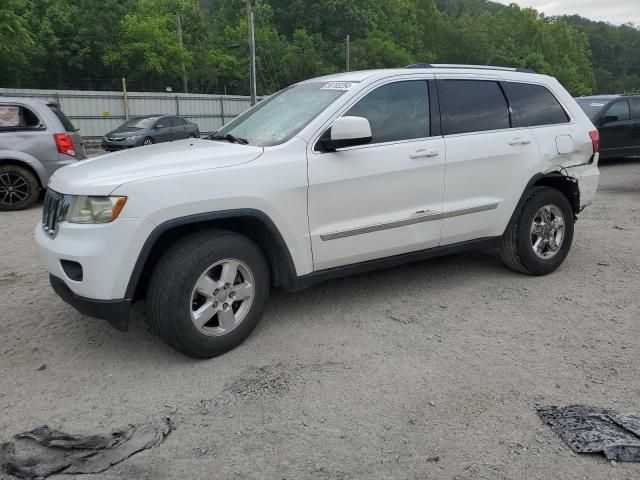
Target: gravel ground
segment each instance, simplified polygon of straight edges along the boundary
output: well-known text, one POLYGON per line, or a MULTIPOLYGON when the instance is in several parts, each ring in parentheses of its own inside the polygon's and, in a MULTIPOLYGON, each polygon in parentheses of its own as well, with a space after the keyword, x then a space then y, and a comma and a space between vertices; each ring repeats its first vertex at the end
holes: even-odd
POLYGON ((0 214, 0 380, 0 441, 9 440, 13 434, 43 424, 77 433, 99 432, 170 414, 175 428, 162 445, 139 454, 92 479, 138 478, 409 479, 640 479, 640 464, 609 464, 602 456, 575 455, 536 418, 535 405, 581 403, 639 413, 640 314, 640 161, 609 161, 601 167, 601 186, 595 203, 580 216, 570 257, 556 273, 539 279, 507 271, 491 254, 462 254, 326 283, 295 295, 275 290, 265 316, 252 336, 236 350, 210 361, 193 361, 177 354, 147 332, 143 322, 144 305, 137 306, 129 333, 118 332, 103 322, 82 316, 55 296, 36 257, 32 234, 41 209, 0 214))

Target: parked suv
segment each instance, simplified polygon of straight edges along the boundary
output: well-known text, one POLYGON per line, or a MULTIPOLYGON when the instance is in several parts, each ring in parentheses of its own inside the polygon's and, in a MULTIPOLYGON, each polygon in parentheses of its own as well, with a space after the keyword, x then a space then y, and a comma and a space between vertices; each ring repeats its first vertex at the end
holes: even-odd
POLYGON ((240 344, 255 327, 265 307, 271 286, 298 290, 327 279, 473 248, 498 248, 507 266, 530 275, 550 274, 565 260, 573 240, 575 216, 593 200, 598 183, 598 131, 564 88, 552 77, 506 69, 427 66, 423 68, 351 72, 301 82, 272 95, 207 138, 147 147, 136 153, 120 152, 65 168, 53 176, 35 237, 54 290, 82 313, 106 319, 119 329, 126 329, 130 304, 146 296, 148 319, 153 329, 167 344, 192 357, 212 357, 240 344))
POLYGON ((46 188, 50 175, 59 168, 74 163, 85 158, 84 144, 81 136, 61 110, 57 104, 35 99, 0 96, 0 211, 27 209, 37 201, 40 190, 46 188))
POLYGON ((162 116, 153 115, 132 118, 124 123, 116 129, 108 133, 103 137, 102 144, 102 148, 108 151, 114 151, 129 148, 157 143, 189 138, 195 138, 200 136, 198 125, 181 117, 168 115, 162 116))
POLYGON ((576 98, 577 102, 598 128, 601 138, 600 159, 640 155, 640 94, 635 95, 605 95, 576 98))

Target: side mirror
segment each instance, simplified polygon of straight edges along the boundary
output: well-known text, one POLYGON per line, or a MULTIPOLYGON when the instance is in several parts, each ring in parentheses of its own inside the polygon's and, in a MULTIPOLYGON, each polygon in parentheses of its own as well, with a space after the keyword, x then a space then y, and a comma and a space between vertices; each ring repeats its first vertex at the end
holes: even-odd
POLYGON ((331 127, 320 140, 320 144, 325 151, 336 151, 336 149, 367 144, 372 141, 372 135, 370 123, 365 117, 345 116, 336 119, 331 127))
POLYGON ((618 116, 614 115, 605 115, 601 120, 601 121, 603 124, 618 121, 618 116))

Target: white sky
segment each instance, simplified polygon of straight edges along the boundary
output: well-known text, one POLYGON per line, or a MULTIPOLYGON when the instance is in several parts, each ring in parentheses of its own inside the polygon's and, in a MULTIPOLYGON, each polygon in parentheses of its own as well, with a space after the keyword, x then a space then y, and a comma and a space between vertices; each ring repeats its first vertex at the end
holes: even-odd
POLYGON ((548 16, 564 14, 577 14, 595 21, 607 21, 614 24, 633 23, 637 26, 640 26, 640 0, 494 0, 500 3, 506 4, 515 3, 522 7, 532 7, 548 16))

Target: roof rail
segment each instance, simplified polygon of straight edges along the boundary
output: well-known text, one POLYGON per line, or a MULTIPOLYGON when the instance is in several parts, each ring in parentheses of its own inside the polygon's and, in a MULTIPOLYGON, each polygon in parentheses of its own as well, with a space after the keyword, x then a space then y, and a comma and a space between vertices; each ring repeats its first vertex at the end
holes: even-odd
POLYGON ((525 73, 537 73, 531 69, 521 68, 514 68, 494 66, 478 65, 450 64, 437 64, 419 63, 405 66, 404 68, 410 69, 435 68, 462 69, 477 69, 488 70, 507 71, 511 71, 525 73))

